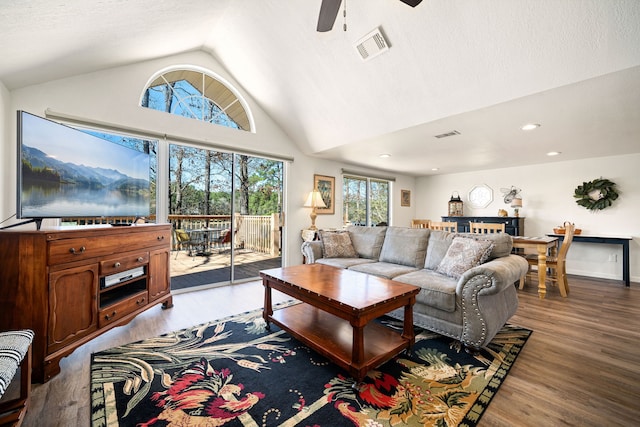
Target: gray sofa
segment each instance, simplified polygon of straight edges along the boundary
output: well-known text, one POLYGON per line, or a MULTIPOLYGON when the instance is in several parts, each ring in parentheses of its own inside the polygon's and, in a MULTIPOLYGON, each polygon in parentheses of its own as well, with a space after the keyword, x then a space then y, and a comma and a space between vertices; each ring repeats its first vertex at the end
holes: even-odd
MULTIPOLYGON (((518 299, 514 283, 527 272, 528 264, 522 257, 511 254, 512 240, 508 234, 477 235, 400 227, 366 227, 350 226, 345 231, 320 231, 321 240, 304 242, 301 249, 307 263, 320 263, 370 274, 421 287, 414 306, 414 323, 427 329, 459 340, 470 350, 475 351, 489 343, 517 309, 518 299)), ((389 314, 397 318, 402 318, 403 310, 397 310, 389 314)))

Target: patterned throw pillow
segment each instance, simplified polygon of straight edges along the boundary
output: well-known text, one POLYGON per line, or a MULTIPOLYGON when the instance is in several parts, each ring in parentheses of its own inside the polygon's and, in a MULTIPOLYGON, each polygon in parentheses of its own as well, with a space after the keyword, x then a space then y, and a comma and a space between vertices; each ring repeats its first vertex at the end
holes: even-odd
POLYGON ((455 237, 448 249, 445 256, 437 267, 435 271, 457 279, 466 271, 485 262, 488 258, 493 247, 493 242, 485 240, 476 240, 471 238, 455 237))
POLYGON ((330 232, 321 230, 319 233, 323 244, 323 256, 326 258, 357 258, 358 255, 353 246, 349 233, 345 231, 343 232, 330 232))

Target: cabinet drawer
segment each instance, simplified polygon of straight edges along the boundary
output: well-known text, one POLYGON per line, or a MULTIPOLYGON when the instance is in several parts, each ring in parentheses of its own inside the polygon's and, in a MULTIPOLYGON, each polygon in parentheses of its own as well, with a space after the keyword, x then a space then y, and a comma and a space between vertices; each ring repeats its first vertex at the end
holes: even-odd
POLYGON ((117 254, 123 252, 132 252, 137 250, 146 249, 153 247, 163 247, 169 245, 171 238, 171 233, 170 229, 163 230, 153 229, 148 229, 141 231, 139 229, 134 232, 117 234, 108 237, 104 236, 89 238, 74 238, 53 240, 49 242, 48 265, 54 265, 117 254))
POLYGON ((99 311, 98 327, 101 328, 121 319, 127 315, 148 304, 148 295, 147 291, 142 291, 104 308, 99 311))
POLYGON ((100 261, 100 276, 110 275, 116 273, 145 265, 149 262, 149 252, 142 252, 134 254, 110 258, 100 261))

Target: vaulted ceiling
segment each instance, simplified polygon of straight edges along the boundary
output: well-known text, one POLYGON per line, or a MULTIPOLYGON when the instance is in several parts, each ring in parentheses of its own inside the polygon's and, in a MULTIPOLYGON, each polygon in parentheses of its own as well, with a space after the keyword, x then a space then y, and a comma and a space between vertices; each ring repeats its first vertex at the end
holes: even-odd
POLYGON ((345 32, 342 8, 332 32, 315 32, 321 0, 114 0, 92 1, 80 0, 19 2, 0 0, 0 80, 9 89, 188 51, 203 50, 220 62, 307 155, 419 176, 488 169, 640 152, 640 2, 633 0, 425 0, 414 9, 397 0, 347 0, 345 32), (356 51, 356 42, 378 27, 390 47, 388 51, 364 62, 356 51), (542 126, 527 133, 519 128, 530 121, 542 126), (434 136, 455 131, 460 133, 443 139, 434 136), (561 151, 560 156, 546 157, 548 151, 561 151))

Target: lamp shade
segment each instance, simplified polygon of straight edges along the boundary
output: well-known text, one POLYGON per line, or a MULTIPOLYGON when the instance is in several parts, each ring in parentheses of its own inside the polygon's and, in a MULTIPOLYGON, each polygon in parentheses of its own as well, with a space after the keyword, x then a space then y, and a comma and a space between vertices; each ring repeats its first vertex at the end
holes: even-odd
POLYGON ((321 193, 317 190, 312 190, 314 191, 310 192, 305 203, 304 202, 304 207, 321 208, 326 208, 326 206, 322 198, 322 197, 321 193))
POLYGON ((511 202, 511 207, 514 208, 520 208, 523 206, 522 202, 522 198, 513 198, 511 202))

